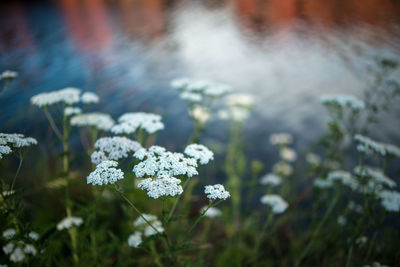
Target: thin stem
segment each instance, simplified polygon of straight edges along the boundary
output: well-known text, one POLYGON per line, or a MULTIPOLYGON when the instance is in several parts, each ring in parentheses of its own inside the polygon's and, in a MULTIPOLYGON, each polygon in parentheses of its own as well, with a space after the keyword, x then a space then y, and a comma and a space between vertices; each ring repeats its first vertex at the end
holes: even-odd
POLYGON ((351 265, 350 266, 353 249, 353 246, 351 246, 348 252, 346 264, 346 267, 350 267, 351 265))
POLYGON ((133 208, 146 223, 155 231, 157 232, 155 233, 162 234, 147 220, 136 206, 121 192, 115 187, 113 187, 115 191, 119 193, 122 198, 133 208))
POLYGON ((339 198, 340 193, 337 193, 336 196, 331 203, 324 216, 312 234, 309 242, 303 251, 300 257, 296 263, 295 265, 296 267, 300 266, 301 263, 308 253, 315 238, 333 210, 339 198))
MULTIPOLYGON (((176 197, 175 201, 171 209, 167 218, 167 222, 169 221, 173 214, 181 197, 181 195, 177 196, 179 197, 176 197)), ((191 178, 187 178, 183 185, 183 191, 185 190, 187 186, 190 179, 191 178)))
POLYGON ((16 180, 17 177, 21 169, 23 161, 23 156, 21 152, 21 150, 19 150, 19 163, 15 176, 14 176, 10 191, 12 191, 14 187, 16 180))
POLYGON ((8 88, 10 81, 10 79, 6 79, 5 84, 0 94, 0 98, 3 96, 6 91, 7 87, 8 88))
POLYGON ((60 141, 63 141, 63 136, 62 136, 60 131, 57 127, 54 121, 54 120, 51 115, 48 111, 47 108, 44 108, 43 110, 49 122, 51 127, 60 141))
POLYGON ((266 232, 267 227, 269 226, 271 222, 274 217, 274 212, 270 211, 270 212, 268 216, 267 220, 262 229, 261 234, 257 237, 256 241, 256 245, 254 249, 255 260, 257 259, 258 255, 258 251, 260 247, 261 243, 262 240, 266 232))

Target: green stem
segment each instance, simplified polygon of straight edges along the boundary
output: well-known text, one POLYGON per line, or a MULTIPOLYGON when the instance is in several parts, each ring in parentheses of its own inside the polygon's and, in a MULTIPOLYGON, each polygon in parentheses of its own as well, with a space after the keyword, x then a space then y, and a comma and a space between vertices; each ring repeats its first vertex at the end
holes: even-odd
POLYGON ((324 216, 312 234, 309 242, 303 251, 301 255, 295 264, 295 267, 301 266, 300 265, 302 261, 307 255, 312 245, 315 238, 318 234, 323 225, 326 221, 333 210, 339 198, 340 193, 337 193, 335 197, 332 201, 324 216))
POLYGON ((10 79, 6 79, 5 84, 0 94, 0 98, 3 96, 6 91, 7 87, 8 88, 10 81, 10 79))
MULTIPOLYGON (((181 195, 178 195, 176 198, 174 203, 170 211, 166 221, 168 222, 171 218, 174 212, 181 197, 181 195)), ((190 179, 191 178, 187 178, 182 187, 184 192, 186 188, 190 179)))
POLYGON ((43 108, 43 110, 49 122, 51 127, 60 141, 63 141, 63 136, 62 136, 60 131, 56 125, 54 121, 54 120, 51 115, 48 111, 47 108, 43 108))
POLYGON ((348 252, 347 260, 346 263, 346 267, 350 267, 351 265, 350 266, 353 249, 353 246, 351 246, 348 252))
POLYGON ((16 180, 17 177, 21 169, 23 161, 23 156, 21 152, 21 150, 19 150, 19 164, 15 175, 13 179, 13 182, 12 182, 10 191, 12 191, 14 187, 16 180))

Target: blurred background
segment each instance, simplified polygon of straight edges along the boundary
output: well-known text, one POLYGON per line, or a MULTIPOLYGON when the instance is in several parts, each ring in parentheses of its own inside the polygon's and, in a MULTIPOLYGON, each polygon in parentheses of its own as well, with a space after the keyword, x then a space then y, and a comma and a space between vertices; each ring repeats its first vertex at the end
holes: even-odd
MULTIPOLYGON (((11 85, 1 101, 0 128, 5 132, 20 132, 40 139, 41 135, 50 134, 47 121, 40 110, 30 105, 29 98, 35 94, 71 86, 94 92, 100 95, 101 103, 92 109, 109 113, 116 119, 123 112, 141 111, 161 113, 167 129, 159 134, 159 142, 166 146, 173 147, 185 144, 192 128, 185 103, 169 85, 171 79, 180 77, 203 78, 231 84, 236 91, 255 95, 257 101, 251 117, 246 125, 247 154, 262 159, 269 159, 268 136, 274 132, 291 132, 295 137, 295 147, 299 149, 312 143, 323 132, 327 114, 319 102, 319 95, 345 93, 360 96, 374 78, 370 71, 376 66, 375 58, 383 56, 398 61, 400 48, 400 2, 392 0, 264 0, 189 1, 171 0, 104 0, 4 1, 0 2, 0 70, 8 69, 18 71, 20 75, 11 85)), ((400 105, 396 105, 390 113, 385 114, 370 135, 378 140, 399 145, 399 126, 400 105)), ((209 136, 221 143, 227 142, 226 131, 219 131, 223 124, 217 121, 210 124, 209 136)))

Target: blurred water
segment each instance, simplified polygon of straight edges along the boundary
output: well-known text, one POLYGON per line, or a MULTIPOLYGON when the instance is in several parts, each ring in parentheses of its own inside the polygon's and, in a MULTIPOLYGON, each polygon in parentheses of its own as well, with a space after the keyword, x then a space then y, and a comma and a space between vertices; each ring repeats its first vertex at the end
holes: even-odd
MULTIPOLYGON (((132 111, 158 112, 164 116, 167 129, 159 136, 164 144, 178 144, 186 141, 191 128, 186 105, 169 86, 169 80, 182 76, 212 79, 230 84, 239 92, 246 92, 256 96, 257 102, 253 115, 246 126, 250 153, 261 156, 268 147, 268 135, 273 132, 286 131, 295 134, 297 143, 310 144, 323 130, 323 123, 327 116, 318 101, 320 95, 328 93, 347 93, 361 95, 370 77, 366 70, 376 56, 400 59, 400 2, 387 0, 350 1, 334 0, 276 0, 272 1, 244 0, 219 1, 115 0, 62 0, 50 1, 0 2, 0 70, 8 69, 17 70, 20 74, 1 101, 1 130, 8 132, 14 131, 37 135, 48 125, 38 109, 29 105, 29 98, 36 93, 72 86, 97 92, 103 101, 93 109, 111 113, 115 119, 122 113, 132 111)), ((383 122, 373 134, 380 140, 399 144, 399 104, 391 113, 384 116, 383 122)), ((222 142, 226 141, 226 132, 219 131, 220 123, 212 123, 210 133, 222 142)))

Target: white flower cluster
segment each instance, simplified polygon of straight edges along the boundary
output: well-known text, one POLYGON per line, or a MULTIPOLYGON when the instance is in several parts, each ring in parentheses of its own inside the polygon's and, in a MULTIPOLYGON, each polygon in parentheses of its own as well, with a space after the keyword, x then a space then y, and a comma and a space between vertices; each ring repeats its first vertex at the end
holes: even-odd
MULTIPOLYGON (((35 256, 37 253, 35 246, 29 243, 26 243, 22 241, 10 241, 4 246, 3 247, 3 252, 7 255, 9 255, 9 260, 16 263, 21 262, 29 255, 35 256)), ((8 229, 3 232, 3 237, 7 240, 11 240, 16 234, 16 230, 14 229, 8 229)), ((36 232, 30 232, 27 237, 28 238, 32 240, 30 241, 34 241, 38 240, 39 236, 36 232)))
POLYGON ((201 164, 207 164, 209 161, 214 159, 214 155, 213 152, 203 145, 197 144, 190 144, 185 148, 184 153, 189 156, 197 160, 201 164))
POLYGON ((392 212, 399 212, 400 210, 400 193, 395 191, 383 190, 379 192, 378 191, 377 197, 381 200, 381 204, 385 209, 386 210, 392 212))
POLYGON ((358 144, 357 146, 357 150, 368 155, 374 154, 382 156, 387 156, 387 155, 396 157, 400 157, 400 148, 391 144, 387 144, 378 142, 371 139, 365 136, 357 134, 354 138, 358 144))
POLYGON ((111 117, 110 115, 104 113, 94 112, 92 113, 86 113, 77 115, 71 118, 70 122, 72 126, 83 127, 89 126, 90 127, 94 127, 98 129, 99 130, 108 131, 114 125, 114 121, 111 117))
POLYGON ((197 164, 196 160, 192 158, 186 158, 182 153, 170 152, 164 148, 159 146, 153 146, 148 149, 142 148, 135 152, 134 157, 142 161, 133 167, 133 171, 137 177, 141 177, 148 176, 161 178, 168 177, 173 177, 179 175, 186 175, 189 177, 191 177, 198 174, 197 169, 196 171, 197 164))
POLYGON ((0 80, 5 79, 13 79, 17 77, 18 75, 18 73, 14 71, 6 70, 4 71, 0 74, 0 80))
POLYGON ((329 95, 324 95, 326 96, 321 96, 320 100, 322 104, 329 106, 334 106, 342 108, 346 108, 347 107, 353 109, 351 110, 357 111, 365 108, 365 105, 363 101, 351 95, 333 95, 335 96, 329 95))
POLYGON ((291 134, 287 133, 276 133, 270 135, 269 140, 272 145, 287 145, 292 143, 293 142, 293 138, 291 134))
POLYGON ((153 226, 151 227, 141 216, 136 219, 133 224, 136 229, 139 229, 133 233, 135 234, 130 235, 128 239, 128 245, 132 247, 137 248, 142 242, 142 236, 148 237, 157 234, 157 232, 158 231, 160 233, 164 232, 164 227, 163 229, 162 224, 155 215, 147 214, 142 214, 142 216, 153 226), (157 231, 156 231, 152 228, 155 228, 157 231))
POLYGON ((66 107, 64 110, 64 116, 68 117, 74 115, 81 114, 82 112, 82 110, 80 108, 76 107, 66 107))
POLYGON ((120 137, 116 136, 114 137, 105 137, 101 138, 96 141, 94 147, 99 151, 94 151, 91 156, 91 160, 93 164, 98 164, 105 160, 114 160, 116 161, 120 159, 128 157, 128 153, 132 152, 136 152, 137 150, 141 148, 141 145, 137 142, 125 137, 120 137))
POLYGON ((41 93, 32 97, 31 102, 32 104, 40 107, 44 107, 50 105, 61 103, 67 104, 68 105, 72 105, 80 102, 80 96, 81 90, 76 88, 69 87, 60 90, 54 91, 47 93, 41 93))
POLYGON ((87 184, 98 185, 112 184, 124 178, 124 174, 121 169, 114 168, 118 166, 118 163, 115 161, 109 160, 105 160, 96 166, 96 169, 92 172, 91 172, 87 178, 87 184))
POLYGON ((118 123, 111 128, 111 132, 115 134, 131 134, 136 132, 139 128, 145 131, 150 134, 152 134, 160 130, 164 129, 164 125, 161 120, 163 118, 158 114, 139 112, 135 113, 126 113, 119 117, 118 123))
POLYGON ((226 103, 228 107, 226 110, 221 110, 218 114, 219 118, 225 120, 232 120, 238 122, 242 122, 246 120, 249 116, 250 114, 250 110, 252 107, 254 103, 254 99, 252 95, 246 94, 232 94, 227 97, 226 102, 226 103))
POLYGON ((273 194, 270 194, 262 196, 260 200, 262 204, 269 205, 272 209, 273 212, 277 214, 283 213, 287 208, 288 206, 288 204, 281 196, 273 194))
POLYGON ((144 179, 138 184, 138 188, 143 190, 147 190, 147 192, 148 196, 157 199, 162 196, 174 196, 179 195, 183 193, 183 189, 181 185, 180 186, 181 180, 174 177, 170 177, 166 176, 167 177, 151 179, 153 178, 150 178, 144 179))
POLYGON ((12 152, 12 151, 11 147, 16 148, 28 147, 32 145, 36 145, 37 144, 37 140, 31 137, 26 137, 25 138, 23 134, 15 134, 17 133, 12 134, 0 133, 0 159, 2 158, 3 154, 8 154, 12 152))
POLYGON ((283 161, 277 162, 279 163, 274 164, 273 168, 273 172, 279 175, 286 177, 286 176, 290 176, 293 172, 293 167, 289 164, 283 161))
POLYGON ((320 165, 321 161, 320 155, 319 157, 317 154, 311 153, 307 153, 306 157, 306 161, 310 164, 314 166, 316 166, 320 165))
POLYGON ((273 173, 269 173, 267 174, 266 174, 260 178, 260 184, 265 185, 277 186, 281 184, 281 177, 273 173))
POLYGON ((213 207, 207 208, 209 207, 207 206, 205 206, 201 208, 200 212, 203 213, 206 211, 207 212, 203 215, 210 218, 213 218, 221 216, 222 213, 220 209, 213 207), (208 208, 208 210, 206 209, 208 208))
POLYGON ((41 93, 32 97, 31 99, 31 103, 39 107, 45 107, 51 105, 58 104, 62 103, 68 105, 72 105, 81 102, 85 104, 98 103, 100 98, 94 93, 90 92, 85 92, 81 97, 81 90, 77 88, 68 87, 66 88, 46 93, 41 93))
POLYGON ((202 124, 206 123, 211 117, 211 115, 210 111, 206 108, 202 106, 196 105, 190 111, 190 113, 191 117, 197 121, 202 124))
POLYGON ((291 162, 295 161, 297 159, 297 155, 296 151, 290 148, 286 147, 280 149, 280 156, 284 161, 291 162))
POLYGON ((185 100, 191 103, 197 103, 202 101, 204 97, 220 97, 226 94, 231 91, 231 87, 225 84, 204 80, 196 80, 185 78, 179 78, 181 79, 176 79, 171 82, 171 85, 173 88, 181 91, 180 97, 185 100))
POLYGON ((356 190, 359 188, 359 184, 357 180, 348 172, 339 170, 335 171, 333 171, 328 174, 327 181, 334 183, 335 181, 339 181, 340 182, 344 185, 352 189, 352 190, 356 190))
POLYGON ((316 178, 313 183, 314 186, 321 189, 324 189, 332 187, 333 184, 331 180, 329 180, 321 178, 316 178))
POLYGON ((381 264, 382 263, 376 262, 374 262, 370 265, 364 265, 364 267, 389 267, 389 266, 381 264))
POLYGON ((63 231, 61 230, 72 228, 70 227, 81 226, 79 225, 83 224, 83 219, 79 217, 70 216, 63 219, 58 223, 56 227, 58 231, 63 231))
POLYGON ((208 199, 213 200, 219 199, 224 200, 225 200, 230 197, 230 193, 229 192, 225 190, 224 186, 220 184, 216 184, 214 185, 209 185, 205 186, 205 188, 204 192, 207 196, 208 199))
POLYGON ((82 103, 86 104, 90 104, 97 103, 99 102, 99 98, 98 95, 92 92, 86 92, 82 94, 81 99, 82 103))
POLYGON ((375 168, 367 166, 358 166, 354 168, 354 173, 362 177, 367 178, 371 178, 373 183, 376 185, 381 185, 386 186, 390 188, 392 188, 396 187, 396 182, 395 182, 384 174, 380 169, 375 168))

